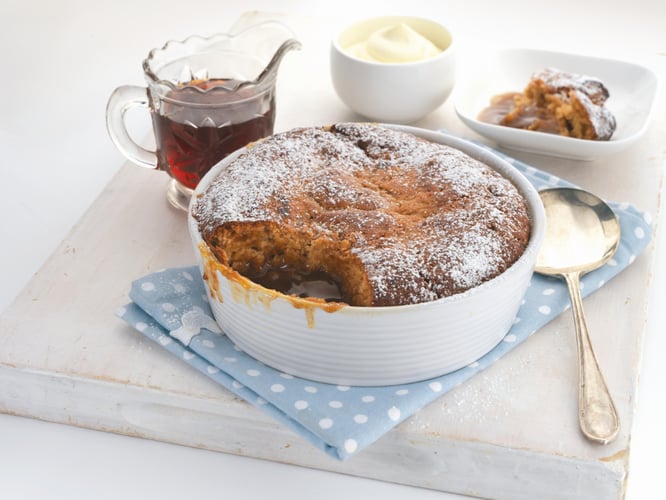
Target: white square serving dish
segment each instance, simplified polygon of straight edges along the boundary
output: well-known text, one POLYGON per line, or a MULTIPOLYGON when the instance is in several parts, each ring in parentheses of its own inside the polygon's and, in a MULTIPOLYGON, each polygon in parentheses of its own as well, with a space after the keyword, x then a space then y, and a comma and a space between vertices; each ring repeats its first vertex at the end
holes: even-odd
POLYGON ((599 157, 617 153, 635 143, 647 129, 657 90, 657 79, 655 74, 648 68, 629 62, 571 54, 532 49, 505 49, 490 55, 487 60, 475 61, 474 68, 462 75, 455 94, 455 109, 461 120, 472 130, 504 147, 536 153, 577 160, 592 160, 599 157), (552 67, 564 71, 592 76, 601 80, 611 93, 605 105, 615 114, 617 129, 609 141, 585 140, 485 123, 477 119, 480 112, 489 105, 492 96, 513 91, 521 92, 528 83, 532 74, 547 67, 552 67))

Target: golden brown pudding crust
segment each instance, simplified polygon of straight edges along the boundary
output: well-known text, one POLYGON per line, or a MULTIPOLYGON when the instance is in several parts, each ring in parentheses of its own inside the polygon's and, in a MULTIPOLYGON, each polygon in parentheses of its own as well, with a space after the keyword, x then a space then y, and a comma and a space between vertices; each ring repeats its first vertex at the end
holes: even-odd
POLYGON ((465 291, 500 274, 523 254, 531 232, 525 201, 512 183, 488 166, 455 149, 378 125, 342 123, 329 127, 296 129, 261 140, 227 164, 191 207, 203 237, 219 261, 248 277, 266 270, 286 267, 306 272, 321 271, 333 277, 342 290, 344 301, 354 306, 382 306, 421 303, 465 291))

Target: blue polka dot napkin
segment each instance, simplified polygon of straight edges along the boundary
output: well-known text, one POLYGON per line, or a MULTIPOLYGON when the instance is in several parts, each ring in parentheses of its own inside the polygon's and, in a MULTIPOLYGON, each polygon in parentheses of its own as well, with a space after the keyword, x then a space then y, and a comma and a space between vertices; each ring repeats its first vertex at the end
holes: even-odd
MULTIPOLYGON (((395 386, 373 387, 336 386, 297 378, 270 368, 240 351, 222 332, 213 319, 199 268, 193 267, 168 269, 140 278, 132 284, 130 295, 132 301, 116 313, 141 333, 238 396, 259 408, 333 457, 343 460, 362 450, 402 421, 449 390, 485 368, 511 350, 569 306, 568 293, 563 281, 534 274, 512 329, 495 348, 477 361, 450 374, 421 382, 395 386)), ((620 247, 612 260, 602 268, 583 277, 582 282, 584 297, 596 290, 630 264, 648 245, 652 232, 649 216, 626 204, 610 203, 621 222, 622 239, 620 247)), ((570 185, 565 181, 499 153, 522 172, 538 189, 570 185)))

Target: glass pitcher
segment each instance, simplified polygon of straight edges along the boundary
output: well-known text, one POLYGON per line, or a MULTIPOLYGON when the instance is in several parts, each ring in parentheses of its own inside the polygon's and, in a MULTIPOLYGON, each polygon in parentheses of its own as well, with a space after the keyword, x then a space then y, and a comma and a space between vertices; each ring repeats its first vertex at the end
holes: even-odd
POLYGON ((112 140, 123 155, 137 165, 163 170, 171 177, 167 190, 167 198, 173 206, 187 211, 192 191, 210 168, 232 152, 248 143, 272 134, 275 117, 275 84, 279 65, 284 55, 290 50, 300 48, 300 44, 287 27, 276 21, 265 21, 234 32, 207 37, 192 36, 182 41, 169 41, 161 48, 152 50, 142 64, 147 87, 125 85, 115 89, 108 100, 106 118, 108 131, 112 140), (130 137, 124 119, 125 112, 136 105, 150 109, 156 146, 155 152, 143 148, 130 137))

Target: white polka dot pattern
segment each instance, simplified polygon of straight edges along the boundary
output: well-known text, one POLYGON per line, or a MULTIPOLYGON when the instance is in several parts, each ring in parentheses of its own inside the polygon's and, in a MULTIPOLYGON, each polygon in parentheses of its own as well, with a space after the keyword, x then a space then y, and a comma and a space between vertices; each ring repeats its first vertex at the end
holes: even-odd
MULTIPOLYGON (((399 386, 357 387, 324 384, 298 378, 263 365, 245 354, 224 335, 213 321, 198 267, 193 266, 179 269, 166 269, 133 282, 130 294, 131 303, 115 312, 138 331, 178 357, 286 426, 301 434, 317 447, 336 458, 343 459, 362 450, 404 419, 485 368, 514 348, 542 326, 570 306, 565 284, 557 279, 534 275, 510 332, 486 355, 451 374, 422 382, 399 386)), ((651 217, 627 204, 610 204, 618 215, 622 226, 622 240, 619 250, 609 264, 583 277, 584 295, 588 295, 606 283, 639 256, 649 243, 652 233, 650 225, 651 217)), ((511 159, 512 164, 524 173, 538 188, 569 185, 560 179, 511 159)))
POLYGON ((308 409, 309 404, 307 401, 303 400, 298 400, 294 403, 294 407, 298 410, 305 410, 307 407, 308 409))
POLYGON ((358 448, 358 444, 356 440, 349 438, 351 439, 346 439, 344 442, 344 448, 346 452, 350 454, 354 453, 357 449, 358 448))

